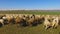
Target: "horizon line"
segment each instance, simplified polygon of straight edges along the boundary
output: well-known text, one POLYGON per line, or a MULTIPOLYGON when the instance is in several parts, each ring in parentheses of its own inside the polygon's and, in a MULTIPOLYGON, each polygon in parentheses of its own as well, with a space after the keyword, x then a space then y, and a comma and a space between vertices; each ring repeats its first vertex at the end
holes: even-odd
POLYGON ((60 10, 60 9, 0 9, 0 11, 3 10, 60 10))

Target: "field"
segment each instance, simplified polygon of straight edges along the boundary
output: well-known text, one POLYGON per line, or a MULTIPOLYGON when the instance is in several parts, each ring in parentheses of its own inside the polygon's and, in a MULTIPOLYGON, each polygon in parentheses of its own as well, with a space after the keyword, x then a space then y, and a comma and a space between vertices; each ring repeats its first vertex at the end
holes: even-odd
POLYGON ((13 10, 11 11, 0 11, 0 14, 42 14, 47 15, 48 14, 55 15, 59 15, 60 13, 60 11, 58 10, 13 10))
MULTIPOLYGON (((22 27, 17 24, 9 24, 7 25, 6 25, 2 27, 0 27, 0 34, 60 34, 60 24, 57 28, 57 29, 50 28, 47 30, 46 31, 43 27, 43 24, 42 24, 35 26, 29 27, 31 26, 23 27, 22 27)), ((56 12, 52 11, 48 11, 50 12, 46 11, 41 11, 33 10, 35 11, 31 10, 33 11, 28 11, 20 10, 22 11, 17 10, 19 11, 0 11, 0 14, 43 14, 48 15, 46 14, 55 15, 60 15, 60 12, 58 11, 59 12, 55 11, 56 12)))

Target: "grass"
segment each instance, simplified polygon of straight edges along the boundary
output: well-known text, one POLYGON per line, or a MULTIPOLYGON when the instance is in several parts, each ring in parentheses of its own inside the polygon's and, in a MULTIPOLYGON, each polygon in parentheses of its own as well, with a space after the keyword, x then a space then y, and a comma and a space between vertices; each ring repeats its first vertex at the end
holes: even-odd
POLYGON ((22 10, 18 11, 20 10, 12 11, 14 10, 10 11, 0 11, 0 14, 43 14, 48 15, 46 14, 56 15, 60 15, 60 11, 49 11, 49 13, 47 9, 47 11, 40 10, 42 11, 34 10, 36 11, 32 10, 29 10, 31 11, 25 10, 26 11, 22 10))
POLYGON ((10 25, 5 25, 5 26, 0 28, 0 34, 59 34, 60 30, 60 26, 59 25, 57 29, 50 28, 47 30, 44 29, 43 24, 37 26, 31 27, 21 27, 16 24, 13 25, 9 24, 10 25))
MULTIPOLYGON (((43 24, 41 24, 37 26, 33 27, 28 27, 30 26, 26 27, 21 27, 17 24, 11 25, 12 24, 7 24, 9 25, 6 25, 0 28, 0 34, 59 34, 60 30, 60 24, 57 29, 50 28, 47 30, 44 29, 43 24)), ((47 12, 42 11, 44 12, 40 11, 0 11, 0 14, 43 14, 48 15, 46 14, 55 15, 60 15, 60 12, 56 12, 58 11, 55 12, 51 12, 53 11, 49 12, 45 11, 47 12)))

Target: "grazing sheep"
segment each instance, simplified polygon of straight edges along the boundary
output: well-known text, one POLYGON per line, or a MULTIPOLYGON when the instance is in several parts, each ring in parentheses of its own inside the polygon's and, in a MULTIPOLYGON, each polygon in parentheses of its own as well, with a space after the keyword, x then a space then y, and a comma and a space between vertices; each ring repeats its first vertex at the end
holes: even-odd
POLYGON ((42 24, 44 21, 44 16, 39 15, 35 18, 37 18, 38 24, 42 24))
POLYGON ((44 17, 40 17, 40 15, 33 15, 35 14, 31 15, 30 14, 29 18, 26 19, 29 25, 35 26, 39 24, 42 24, 44 21, 44 17))
POLYGON ((18 15, 15 19, 16 24, 17 23, 21 23, 20 22, 22 18, 21 19, 18 15))
POLYGON ((45 17, 45 19, 44 23, 45 29, 48 29, 51 25, 51 23, 49 22, 47 17, 45 17))
POLYGON ((52 24, 52 27, 56 28, 58 25, 59 21, 58 17, 54 17, 52 24))
POLYGON ((22 21, 21 22, 23 23, 20 23, 24 26, 28 26, 28 22, 27 21, 29 17, 29 15, 23 15, 22 17, 22 21))
POLYGON ((33 14, 34 15, 29 15, 31 16, 27 19, 27 23, 31 26, 36 26, 38 23, 38 17, 37 16, 33 14))
POLYGON ((23 17, 17 16, 15 20, 16 22, 17 23, 21 25, 22 26, 27 26, 28 25, 26 21, 26 16, 25 15, 21 16, 23 17))
POLYGON ((27 20, 27 22, 29 25, 33 25, 32 24, 34 20, 34 18, 29 18, 31 19, 27 20))
POLYGON ((4 25, 8 24, 8 21, 6 16, 2 17, 2 18, 4 21, 4 25))
POLYGON ((10 23, 14 24, 15 20, 14 16, 10 15, 7 15, 6 17, 8 21, 8 23, 10 23))
POLYGON ((45 19, 44 23, 45 29, 48 29, 51 25, 51 27, 56 28, 58 26, 59 20, 57 16, 53 16, 50 20, 51 20, 50 22, 49 20, 46 16, 45 19), (54 20, 52 20, 52 19, 53 19, 54 20))
POLYGON ((2 19, 0 19, 0 27, 5 25, 4 24, 3 22, 5 21, 2 19))

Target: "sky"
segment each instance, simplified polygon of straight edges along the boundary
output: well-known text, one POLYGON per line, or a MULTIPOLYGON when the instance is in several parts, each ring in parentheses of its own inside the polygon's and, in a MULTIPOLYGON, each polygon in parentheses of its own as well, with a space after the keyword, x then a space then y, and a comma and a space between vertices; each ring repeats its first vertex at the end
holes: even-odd
POLYGON ((45 10, 50 9, 60 9, 60 0, 0 0, 0 9, 27 9, 25 10, 30 9, 41 9, 45 10))

